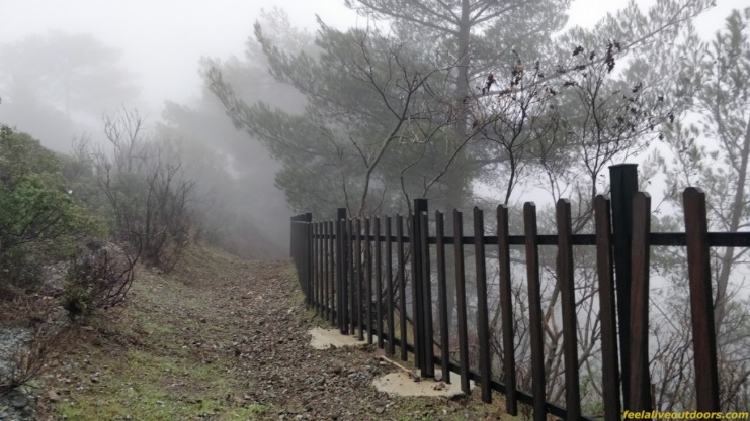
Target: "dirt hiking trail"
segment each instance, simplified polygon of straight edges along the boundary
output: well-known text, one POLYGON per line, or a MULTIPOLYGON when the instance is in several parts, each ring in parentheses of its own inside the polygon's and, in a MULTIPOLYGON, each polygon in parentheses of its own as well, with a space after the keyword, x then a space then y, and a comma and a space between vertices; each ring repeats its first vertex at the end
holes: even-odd
POLYGON ((290 262, 261 262, 245 260, 208 248, 196 247, 189 251, 184 263, 173 273, 165 276, 142 269, 126 305, 101 316, 79 330, 65 346, 66 351, 54 357, 37 385, 38 417, 42 419, 102 420, 217 420, 276 419, 322 420, 501 419, 501 403, 482 404, 476 396, 455 399, 394 397, 378 392, 371 385, 373 378, 399 370, 377 356, 376 345, 319 350, 311 348, 309 331, 312 327, 329 325, 306 307, 290 262))

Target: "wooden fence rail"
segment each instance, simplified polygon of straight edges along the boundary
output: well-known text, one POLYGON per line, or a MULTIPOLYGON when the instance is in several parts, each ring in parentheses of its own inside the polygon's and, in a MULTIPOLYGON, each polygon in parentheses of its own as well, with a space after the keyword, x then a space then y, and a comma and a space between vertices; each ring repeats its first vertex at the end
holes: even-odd
POLYGON ((594 245, 601 331, 602 415, 605 420, 620 419, 620 409, 653 410, 648 358, 649 334, 649 258, 651 246, 686 246, 695 373, 696 410, 719 411, 719 388, 710 261, 710 246, 750 247, 750 233, 707 233, 705 195, 695 188, 686 189, 683 196, 685 233, 656 233, 650 231, 650 199, 647 194, 635 191, 637 173, 633 164, 610 167, 611 200, 599 195, 593 202, 594 234, 573 234, 569 201, 561 200, 556 205, 557 234, 538 235, 534 203, 523 205, 523 234, 510 234, 508 208, 498 205, 495 215, 497 232, 486 236, 483 210, 473 209, 473 236, 463 235, 463 214, 455 209, 452 214, 453 233, 446 236, 443 213, 436 211, 431 222, 426 199, 415 200, 414 214, 367 218, 348 218, 345 209, 339 209, 333 221, 314 221, 309 213, 291 217, 290 251, 307 304, 343 333, 355 334, 371 343, 375 334, 378 346, 392 356, 399 349, 401 358, 406 361, 410 351, 423 377, 435 377, 435 364, 440 366, 442 381, 451 382, 450 371, 459 375, 462 389, 468 393, 470 379, 478 383, 483 401, 491 402, 493 390, 504 395, 507 413, 518 414, 518 401, 532 406, 535 420, 546 420, 549 415, 571 420, 586 419, 581 410, 573 245, 594 245), (543 315, 541 305, 538 246, 553 245, 557 248, 557 279, 560 295, 565 375, 564 407, 549 402, 546 395, 543 315), (512 305, 510 245, 524 245, 531 363, 531 394, 517 389, 512 305), (477 297, 476 334, 478 339, 477 372, 470 367, 464 247, 473 246, 477 297), (488 246, 496 246, 499 278, 499 310, 500 332, 490 331, 485 251, 488 246), (449 351, 448 294, 454 294, 458 341, 458 361, 452 360, 449 351), (493 377, 489 342, 497 334, 502 336, 502 372, 493 377), (446 246, 453 244, 453 275, 446 273, 446 246), (433 330, 433 307, 437 308, 437 339, 433 330), (407 312, 407 297, 412 296, 411 318, 407 312), (452 276, 453 291, 447 290, 447 276, 452 276), (433 286, 438 296, 433 301, 433 286))

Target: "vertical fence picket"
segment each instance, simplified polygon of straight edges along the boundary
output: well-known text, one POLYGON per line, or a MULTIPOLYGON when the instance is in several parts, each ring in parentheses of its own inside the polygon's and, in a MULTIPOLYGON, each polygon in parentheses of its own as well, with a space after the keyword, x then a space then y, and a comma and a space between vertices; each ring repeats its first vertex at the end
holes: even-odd
POLYGON ((710 253, 707 237, 707 228, 705 202, 705 196, 703 192, 694 188, 687 188, 683 194, 683 199, 687 252, 687 261, 689 282, 694 365, 695 369, 696 409, 702 412, 720 412, 719 388, 714 310, 711 278, 710 253))
POLYGON ((546 410, 545 405, 546 395, 543 328, 542 323, 542 314, 540 298, 538 246, 535 204, 526 201, 523 210, 526 260, 529 313, 530 347, 531 352, 532 386, 534 420, 539 421, 546 421, 546 410))
MULTIPOLYGON (((300 252, 302 264, 301 262, 303 277, 302 275, 306 301, 308 308, 312 302, 311 300, 310 293, 309 271, 311 247, 310 238, 310 223, 306 223, 300 225, 300 239, 304 245, 301 248, 300 252)), ((308 214, 304 214, 302 221, 309 222, 308 214)))
POLYGON ((411 288, 411 329, 414 352, 414 363, 417 368, 421 368, 421 340, 420 336, 421 332, 418 331, 419 321, 421 317, 419 299, 420 295, 418 290, 419 278, 419 257, 417 248, 420 242, 415 241, 415 237, 418 224, 415 213, 406 220, 407 227, 407 234, 410 240, 409 242, 411 270, 410 274, 411 288))
POLYGON ((467 310, 465 280, 465 274, 463 240, 463 217, 462 213, 454 209, 453 214, 453 231, 455 282, 456 306, 458 326, 459 344, 461 385, 462 391, 467 394, 470 393, 469 372, 470 368, 469 361, 468 339, 467 310))
POLYGON ((314 271, 314 258, 313 249, 314 243, 313 238, 313 234, 312 213, 307 213, 306 216, 307 225, 306 236, 307 243, 306 275, 306 282, 308 286, 308 292, 312 305, 314 302, 314 298, 312 294, 314 271))
MULTIPOLYGON (((307 280, 307 249, 308 251, 307 233, 308 225, 305 223, 298 223, 297 235, 300 245, 297 252, 299 257, 299 266, 301 274, 300 281, 303 287, 303 291, 305 295, 306 304, 310 304, 309 297, 309 290, 307 280)), ((299 222, 305 221, 305 219, 300 219, 299 222)))
POLYGON ((312 258, 311 262, 312 272, 311 295, 311 304, 313 309, 316 313, 318 312, 317 303, 317 299, 316 295, 317 291, 317 280, 318 276, 317 272, 318 266, 316 263, 318 257, 317 254, 317 246, 316 231, 317 227, 315 223, 310 224, 312 247, 312 258))
POLYGON ((321 271, 322 275, 321 280, 321 297, 322 317, 327 320, 329 315, 328 312, 329 310, 327 301, 328 281, 328 251, 327 228, 327 221, 320 222, 321 228, 321 271))
POLYGON ((322 318, 325 314, 325 307, 323 307, 323 281, 325 274, 324 269, 325 267, 323 263, 325 256, 323 253, 323 222, 317 222, 318 228, 318 259, 315 261, 318 266, 318 312, 322 318))
POLYGON ((356 236, 354 249, 355 259, 355 266, 354 289, 355 293, 354 306, 355 321, 357 329, 357 337, 360 341, 364 339, 364 319, 362 313, 363 294, 362 287, 363 282, 362 253, 362 226, 361 219, 357 218, 355 221, 355 230, 356 236))
POLYGON ((322 234, 323 236, 323 224, 319 221, 317 224, 318 237, 316 241, 317 245, 318 258, 316 261, 317 270, 316 271, 318 277, 317 282, 317 296, 316 296, 318 312, 321 317, 324 313, 323 302, 323 296, 324 260, 324 252, 322 234))
POLYGON ((479 360, 480 382, 482 390, 482 400, 487 403, 491 402, 491 371, 490 346, 490 338, 488 314, 486 269, 484 235, 484 224, 483 211, 476 207, 474 209, 474 227, 476 278, 477 298, 477 327, 479 343, 479 360))
POLYGON ((364 324, 367 329, 367 344, 373 344, 372 313, 372 252, 370 236, 371 234, 370 218, 369 217, 364 220, 364 230, 365 248, 364 252, 365 260, 365 274, 364 303, 366 320, 364 324))
POLYGON ((332 307, 330 301, 331 280, 332 264, 331 255, 332 257, 332 252, 330 242, 331 233, 329 229, 329 221, 323 221, 324 240, 324 264, 323 295, 324 317, 327 320, 331 321, 332 307))
POLYGON ((317 266, 316 262, 317 258, 317 240, 315 237, 317 228, 315 223, 311 223, 309 227, 311 232, 311 242, 312 246, 311 250, 312 258, 310 262, 311 274, 311 281, 310 285, 311 295, 310 293, 311 304, 316 313, 318 312, 317 305, 317 301, 316 297, 317 289, 317 266))
POLYGON ((510 264, 508 209, 501 205, 497 207, 497 226, 498 248, 500 296, 502 338, 503 348, 503 381, 506 387, 506 411, 511 415, 517 415, 517 402, 513 326, 512 295, 510 264))
POLYGON ((409 218, 408 229, 410 241, 411 257, 411 285, 412 307, 412 334, 414 350, 414 361, 417 368, 423 371, 423 361, 424 357, 423 350, 422 311, 421 274, 421 257, 419 229, 420 227, 419 217, 421 213, 421 203, 415 198, 414 205, 414 212, 409 218))
POLYGON ((386 305, 387 307, 386 314, 388 329, 388 342, 387 351, 388 355, 393 355, 395 352, 395 340, 394 301, 393 276, 393 270, 392 241, 391 237, 392 231, 392 219, 389 215, 385 220, 386 252, 385 250, 386 258, 386 305))
POLYGON ((301 227, 301 237, 305 244, 304 248, 302 249, 303 259, 302 267, 303 267, 305 290, 308 306, 311 306, 313 301, 311 291, 310 266, 311 260, 312 244, 310 236, 310 232, 312 227, 308 219, 305 219, 306 223, 301 227))
POLYGON ((594 207, 596 247, 596 262, 598 278, 601 331, 602 377, 602 390, 605 419, 616 419, 620 417, 620 401, 618 360, 615 298, 612 259, 612 246, 610 236, 610 214, 609 201, 599 194, 594 201, 594 207))
POLYGON ((347 245, 347 250, 348 254, 347 258, 348 262, 347 266, 348 274, 347 280, 348 298, 349 333, 355 336, 356 322, 356 309, 355 292, 356 286, 355 263, 354 264, 355 257, 354 224, 352 219, 349 219, 347 223, 347 232, 345 236, 345 241, 347 245))
POLYGON ((325 231, 326 223, 322 221, 318 223, 319 240, 320 244, 317 248, 320 248, 320 285, 319 289, 320 307, 320 314, 324 319, 328 318, 328 309, 326 305, 326 280, 328 276, 326 269, 326 261, 329 257, 326 253, 326 242, 325 231))
POLYGON ((327 318, 327 310, 325 298, 326 296, 326 283, 327 273, 326 269, 327 261, 325 233, 325 222, 319 222, 319 241, 320 257, 319 262, 320 266, 319 295, 319 299, 320 313, 322 318, 327 318))
POLYGON ((442 212, 436 211, 435 216, 436 256, 436 263, 438 295, 438 308, 440 339, 441 371, 441 380, 450 385, 450 374, 449 365, 450 361, 449 348, 449 341, 447 301, 445 270, 444 219, 442 212))
POLYGON ((320 251, 319 228, 319 223, 315 222, 312 224, 313 234, 313 303, 316 314, 320 315, 319 295, 320 269, 320 251))
POLYGON ((293 258, 293 262, 296 267, 296 262, 295 247, 297 243, 295 237, 295 225, 296 217, 294 216, 289 218, 290 222, 290 226, 289 249, 289 257, 293 258))
POLYGON ((375 267, 376 309, 376 324, 378 340, 378 347, 382 349, 384 345, 383 318, 382 309, 382 258, 381 235, 381 221, 379 217, 374 217, 374 230, 375 240, 374 244, 375 250, 375 267))
POLYGON ((332 325, 336 326, 336 304, 335 298, 336 294, 335 285, 335 264, 336 264, 334 251, 335 249, 334 222, 329 220, 328 225, 329 240, 328 238, 329 256, 329 279, 328 283, 329 287, 329 295, 328 299, 329 307, 329 320, 332 325))
POLYGON ((349 285, 349 280, 350 254, 348 250, 348 242, 346 238, 348 231, 346 216, 345 213, 339 221, 339 239, 340 245, 339 262, 341 275, 340 278, 340 287, 338 292, 340 305, 339 310, 341 314, 340 321, 340 330, 342 334, 349 334, 349 285))
POLYGON ((432 314, 431 281, 431 276, 429 246, 428 238, 429 234, 428 214, 425 211, 419 214, 420 230, 420 243, 422 270, 422 295, 423 329, 423 342, 424 354, 423 371, 422 376, 430 378, 434 378, 434 345, 432 314))
POLYGON ((329 222, 324 220, 323 225, 324 238, 323 236, 324 246, 324 266, 323 291, 323 299, 324 317, 327 321, 331 319, 331 307, 329 298, 330 290, 331 260, 330 237, 329 222))
POLYGON ((346 218, 346 209, 340 207, 337 211, 335 226, 336 230, 336 257, 336 308, 337 322, 340 333, 345 334, 348 332, 345 325, 346 324, 345 277, 345 257, 343 237, 345 229, 343 220, 346 218))
POLYGON ((318 286, 318 303, 320 309, 319 312, 322 318, 326 318, 326 311, 324 302, 325 292, 325 262, 326 258, 325 253, 324 228, 324 224, 322 221, 317 223, 318 225, 318 241, 319 257, 317 261, 319 267, 318 271, 319 275, 318 286))
POLYGON ((637 165, 629 164, 622 164, 609 167, 613 241, 613 256, 615 277, 618 331, 620 358, 621 388, 624 408, 629 408, 628 401, 630 374, 630 342, 631 338, 630 329, 631 267, 633 205, 632 207, 633 198, 638 189, 637 165))
POLYGON ((317 237, 316 241, 317 257, 315 262, 317 267, 315 272, 317 276, 316 285, 316 307, 319 315, 324 315, 322 302, 323 290, 323 271, 324 267, 323 262, 323 254, 322 223, 318 222, 316 223, 317 237))
POLYGON ((649 342, 648 321, 649 293, 649 263, 650 249, 649 245, 651 201, 649 195, 639 191, 633 198, 633 229, 631 261, 632 275, 630 303, 630 357, 629 407, 625 408, 633 411, 652 410, 651 388, 648 362, 649 342))
POLYGON ((403 217, 398 214, 396 218, 397 252, 399 291, 400 334, 401 352, 401 360, 408 361, 408 350, 407 345, 408 339, 407 328, 406 291, 405 260, 403 234, 404 236, 403 217))
POLYGON ((565 370, 565 386, 567 415, 569 419, 578 419, 581 415, 580 392, 578 366, 577 333, 577 325, 576 320, 573 251, 571 213, 570 202, 565 199, 560 199, 557 204, 556 210, 558 237, 557 273, 562 311, 563 335, 563 347, 565 370))
POLYGON ((336 219, 333 223, 336 237, 334 244, 334 257, 336 264, 336 272, 334 275, 336 286, 336 324, 341 334, 347 333, 344 330, 344 310, 341 304, 341 293, 343 286, 342 256, 343 254, 341 244, 341 220, 337 213, 336 219))
POLYGON ((325 261, 325 256, 323 223, 318 221, 318 251, 319 257, 316 263, 319 265, 318 274, 318 302, 319 314, 323 317, 325 317, 324 297, 325 261))

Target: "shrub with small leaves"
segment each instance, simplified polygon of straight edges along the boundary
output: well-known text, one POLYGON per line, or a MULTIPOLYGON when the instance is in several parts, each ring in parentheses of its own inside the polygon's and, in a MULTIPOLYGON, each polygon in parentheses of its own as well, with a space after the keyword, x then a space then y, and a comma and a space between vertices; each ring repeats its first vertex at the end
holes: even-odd
POLYGON ((128 293, 134 278, 136 260, 130 257, 119 247, 112 243, 97 241, 90 241, 79 252, 71 263, 67 277, 67 282, 63 296, 63 305, 71 319, 85 318, 97 309, 106 309, 121 303, 128 293))

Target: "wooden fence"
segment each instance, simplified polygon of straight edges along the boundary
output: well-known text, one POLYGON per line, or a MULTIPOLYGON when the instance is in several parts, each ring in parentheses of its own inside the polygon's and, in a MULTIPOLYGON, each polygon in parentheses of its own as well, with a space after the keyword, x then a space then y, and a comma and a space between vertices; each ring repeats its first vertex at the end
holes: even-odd
POLYGON ((334 220, 314 221, 309 213, 291 218, 290 250, 307 303, 346 334, 351 333, 371 343, 375 334, 379 347, 406 360, 411 352, 422 377, 434 377, 436 364, 441 367, 444 381, 450 382, 450 372, 458 373, 463 391, 468 392, 471 379, 480 386, 483 400, 490 403, 493 390, 505 395, 507 413, 517 415, 519 401, 532 406, 535 420, 547 420, 547 414, 570 420, 587 419, 582 415, 579 377, 573 245, 595 246, 601 338, 601 361, 604 420, 619 420, 621 408, 634 411, 653 409, 649 368, 649 246, 686 246, 695 373, 696 410, 719 411, 719 387, 710 260, 710 246, 750 247, 750 233, 707 233, 704 193, 692 187, 683 192, 685 232, 657 233, 650 230, 651 203, 648 194, 637 191, 637 166, 628 164, 610 167, 610 199, 598 195, 594 201, 594 234, 573 234, 569 201, 561 200, 556 205, 557 235, 538 235, 534 203, 526 202, 523 208, 523 234, 510 233, 508 209, 499 205, 496 211, 497 233, 486 235, 483 210, 473 209, 473 236, 463 234, 463 212, 452 210, 453 235, 444 233, 444 214, 437 211, 429 218, 426 199, 415 199, 413 215, 348 219, 345 209, 339 209, 334 220), (565 407, 548 402, 545 395, 544 333, 541 306, 538 245, 557 245, 557 282, 560 290, 565 374, 565 407), (517 390, 510 263, 510 245, 523 245, 525 252, 531 370, 531 393, 517 390), (470 370, 469 357, 466 285, 464 246, 474 247, 477 302, 478 371, 470 370), (499 274, 500 332, 490 331, 487 297, 486 247, 495 247, 499 274), (449 359, 447 294, 455 294, 459 361, 449 359), (496 334, 501 335, 503 354, 500 381, 494 380, 491 371, 490 338, 496 334), (453 255, 453 274, 446 274, 446 256, 451 244, 453 255), (412 298, 411 320, 407 320, 407 287, 412 298), (446 291, 446 276, 453 276, 454 291, 446 291), (440 338, 433 336, 433 322, 439 325, 440 338), (433 306, 437 306, 438 321, 433 321, 433 306), (433 286, 437 292, 436 301, 432 296, 433 286), (432 258, 437 267, 431 271, 432 258))

